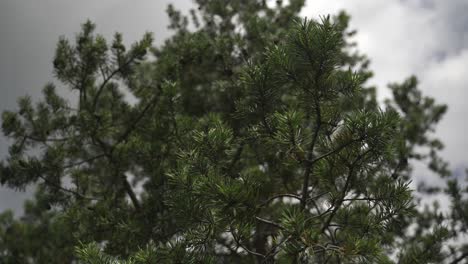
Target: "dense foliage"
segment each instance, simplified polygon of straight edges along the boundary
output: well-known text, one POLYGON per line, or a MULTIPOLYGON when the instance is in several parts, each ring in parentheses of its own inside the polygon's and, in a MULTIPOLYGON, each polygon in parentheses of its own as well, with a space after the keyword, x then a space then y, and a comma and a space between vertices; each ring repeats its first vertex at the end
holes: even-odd
MULTIPOLYGON (((447 109, 420 93, 414 76, 400 84, 389 85, 394 97, 381 104, 377 102, 374 88, 366 84, 371 75, 366 57, 358 53, 349 39, 354 33, 347 28, 349 17, 343 13, 317 21, 299 18, 298 14, 304 3, 300 0, 267 4, 263 1, 196 1, 198 10, 191 10, 191 20, 169 6, 168 11, 174 35, 160 47, 152 47, 152 35, 148 34, 128 49, 122 44, 122 36, 117 33, 111 44, 94 32, 95 25, 87 21, 73 43, 63 37, 58 43, 54 63, 55 77, 76 95, 76 101, 69 102, 58 95, 54 84, 45 85, 41 102, 34 103, 29 97, 19 98, 19 110, 3 112, 3 133, 12 139, 8 158, 1 165, 0 183, 18 189, 31 185, 37 186, 36 199, 27 202, 24 216, 16 220, 10 211, 0 215, 0 262, 6 263, 462 263, 468 251, 463 242, 453 240, 468 227, 467 201, 459 184, 451 179, 447 189, 454 205, 448 214, 440 211, 436 204, 422 209, 410 188, 412 160, 421 160, 442 177, 450 175, 447 164, 437 155, 444 145, 430 134, 447 109)), ((424 195, 440 192, 440 189, 423 186, 424 195)))

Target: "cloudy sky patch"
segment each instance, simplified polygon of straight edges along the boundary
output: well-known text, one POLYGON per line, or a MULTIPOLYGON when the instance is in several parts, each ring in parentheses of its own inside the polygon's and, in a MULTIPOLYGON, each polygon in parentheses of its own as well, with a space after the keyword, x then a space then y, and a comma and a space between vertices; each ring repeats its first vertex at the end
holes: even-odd
MULTIPOLYGON (((190 0, 141 0, 137 1, 117 0, 84 0, 80 1, 66 0, 0 0, 0 112, 16 109, 16 101, 19 96, 30 95, 34 99, 38 99, 45 84, 54 81, 66 94, 69 90, 53 79, 52 70, 53 72, 52 62, 57 41, 61 35, 72 39, 80 29, 80 25, 88 19, 97 24, 97 32, 104 35, 110 42, 115 31, 123 33, 124 43, 130 44, 140 39, 145 32, 149 31, 154 32, 155 44, 160 45, 171 34, 167 29, 168 20, 165 11, 168 3, 173 2, 176 7, 186 11, 190 5, 190 0)), ((30 192, 23 193, 0 187, 0 212, 8 208, 14 208, 17 213, 21 212, 24 199, 31 196, 30 192)), ((5 158, 8 150, 8 141, 0 135, 0 159, 5 158)))
MULTIPOLYGON (((371 82, 379 87, 379 99, 390 95, 386 87, 389 82, 400 82, 414 73, 420 80, 420 88, 424 94, 434 97, 437 102, 448 104, 448 112, 438 126, 437 134, 447 146, 442 153, 444 158, 450 162, 452 169, 459 169, 464 167, 468 164, 466 130, 468 132, 468 106, 466 102, 468 95, 468 0, 400 0, 388 1, 366 0, 310 0, 302 12, 304 16, 314 17, 325 14, 335 14, 340 10, 346 10, 351 16, 351 28, 359 30, 356 39, 359 50, 368 55, 371 60, 371 68, 376 75, 371 82)), ((427 170, 418 172, 425 174, 427 170)))

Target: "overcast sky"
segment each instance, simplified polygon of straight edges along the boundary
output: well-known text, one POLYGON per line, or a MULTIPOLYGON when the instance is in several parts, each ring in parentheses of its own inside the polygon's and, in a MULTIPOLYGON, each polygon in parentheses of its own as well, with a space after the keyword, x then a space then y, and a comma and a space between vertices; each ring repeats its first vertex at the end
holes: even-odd
MULTIPOLYGON (((464 179, 464 170, 468 164, 468 140, 466 134, 468 130, 468 48, 468 0, 324 0, 310 0, 302 12, 303 16, 316 17, 320 14, 335 13, 339 10, 346 10, 351 16, 351 28, 359 30, 356 38, 360 51, 368 55, 371 60, 371 67, 375 74, 372 82, 379 87, 379 98, 390 96, 386 85, 391 82, 399 82, 414 73, 420 80, 420 88, 424 94, 434 97, 437 102, 448 104, 448 112, 437 128, 437 134, 447 146, 441 155, 450 162, 451 169, 464 179)), ((426 170, 420 169, 416 171, 416 179, 427 178, 435 179, 426 170)))
MULTIPOLYGON (((45 84, 52 81, 52 62, 56 44, 59 37, 63 35, 72 38, 79 30, 82 23, 89 19, 97 24, 97 32, 110 39, 116 31, 123 33, 124 42, 128 44, 138 40, 147 31, 154 32, 155 44, 161 44, 170 34, 167 28, 168 19, 165 13, 166 6, 170 2, 174 2, 175 6, 186 11, 191 5, 191 0, 179 0, 175 1, 163 0, 140 0, 136 1, 124 0, 83 0, 79 1, 71 0, 0 0, 0 112, 9 109, 15 109, 17 97, 28 94, 37 98, 45 84)), ((14 191, 0 187, 0 212, 10 207, 21 213, 24 199, 31 194, 14 191)), ((8 144, 4 137, 0 136, 0 159, 4 158, 8 150, 8 144)))
MULTIPOLYGON (((371 58, 371 68, 376 72, 372 82, 379 87, 380 98, 389 96, 386 86, 389 82, 401 81, 412 74, 416 74, 421 82, 420 87, 425 94, 435 97, 437 101, 449 105, 449 111, 439 126, 437 134, 447 146, 442 155, 450 162, 452 169, 460 171, 468 164, 468 141, 464 135, 468 128, 467 120, 468 106, 465 102, 468 98, 468 91, 465 87, 468 83, 468 0, 309 0, 302 15, 315 18, 319 15, 334 14, 343 9, 352 15, 351 28, 359 30, 356 39, 360 50, 371 58)), ((166 30, 167 20, 164 10, 169 0, 141 0, 137 1, 123 0, 84 0, 80 1, 66 0, 0 0, 0 111, 16 108, 16 97, 27 94, 37 97, 45 83, 52 81, 52 60, 56 42, 61 34, 72 38, 79 29, 79 25, 88 18, 97 23, 97 31, 109 37, 116 31, 122 32, 127 43, 135 41, 146 31, 154 32, 157 45, 171 34, 166 30)), ((6 208, 22 208, 24 195, 0 188, 0 211, 6 208)), ((7 147, 5 139, 0 136, 0 158, 6 157, 7 147)), ((177 7, 187 10, 191 0, 173 1, 177 7)), ((424 171, 420 171, 417 177, 427 177, 424 171)))

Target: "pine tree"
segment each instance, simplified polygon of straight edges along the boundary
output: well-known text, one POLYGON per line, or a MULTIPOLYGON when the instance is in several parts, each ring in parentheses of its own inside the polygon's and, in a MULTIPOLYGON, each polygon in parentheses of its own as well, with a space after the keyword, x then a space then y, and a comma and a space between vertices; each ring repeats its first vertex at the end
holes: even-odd
POLYGON ((73 43, 63 38, 59 40, 54 60, 54 74, 61 84, 76 94, 76 101, 69 102, 58 95, 54 84, 45 85, 43 100, 37 103, 27 96, 19 99, 19 110, 3 112, 3 133, 13 140, 8 157, 1 165, 0 183, 19 190, 34 183, 37 187, 35 199, 26 204, 24 217, 15 220, 9 211, 0 216, 0 259, 2 263, 205 263, 395 263, 461 263, 467 254, 464 246, 442 247, 467 228, 466 201, 457 182, 449 180, 448 191, 453 201, 452 215, 443 215, 436 206, 418 210, 418 202, 409 186, 412 160, 427 161, 429 168, 443 176, 449 175, 447 164, 437 155, 444 145, 430 134, 446 110, 446 106, 436 104, 434 99, 422 96, 415 77, 390 87, 394 97, 381 106, 377 102, 374 88, 365 83, 372 75, 367 58, 355 51, 349 39, 355 32, 348 29, 349 16, 343 13, 316 21, 297 17, 304 3, 300 0, 278 1, 272 6, 262 1, 198 1, 198 9, 190 12, 190 20, 169 5, 168 11, 174 35, 160 47, 152 47, 152 35, 148 34, 128 49, 123 44, 121 34, 116 34, 111 44, 95 32, 95 24, 87 21, 73 43))

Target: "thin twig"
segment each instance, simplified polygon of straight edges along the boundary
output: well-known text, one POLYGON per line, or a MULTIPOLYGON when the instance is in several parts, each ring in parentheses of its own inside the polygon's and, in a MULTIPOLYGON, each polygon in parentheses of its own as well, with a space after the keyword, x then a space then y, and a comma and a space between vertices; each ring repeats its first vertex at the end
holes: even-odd
POLYGON ((126 67, 135 60, 137 56, 133 56, 127 61, 116 69, 109 75, 104 79, 97 92, 93 100, 92 110, 95 111, 98 100, 103 90, 109 81, 119 72, 125 67, 126 67))
POLYGON ((258 256, 264 258, 265 258, 265 255, 262 254, 249 249, 240 243, 240 242, 236 236, 236 235, 232 227, 230 231, 237 245, 243 249, 247 252, 253 255, 258 256))
POLYGON ((265 260, 261 263, 267 263, 265 262, 269 259, 267 258, 273 257, 279 252, 275 251, 290 239, 292 238, 292 235, 288 235, 290 236, 286 237, 279 243, 275 246, 265 255, 265 260))
POLYGON ((285 230, 285 228, 281 225, 277 223, 270 220, 269 220, 256 216, 255 219, 266 224, 268 224, 276 227, 282 230, 285 230))
MULTIPOLYGON (((310 145, 309 151, 308 155, 307 160, 312 160, 313 158, 313 153, 315 145, 317 141, 321 126, 321 112, 319 103, 317 97, 315 101, 316 119, 317 119, 312 141, 310 145)), ((309 179, 310 177, 311 172, 313 169, 313 163, 309 162, 306 162, 306 169, 305 167, 303 186, 302 195, 301 206, 302 210, 304 210, 306 206, 306 202, 308 198, 309 179)))
POLYGON ((341 145, 335 149, 332 150, 308 162, 315 163, 320 160, 336 153, 340 151, 346 147, 354 143, 364 139, 363 137, 362 137, 358 139, 354 139, 341 145))
POLYGON ((270 198, 261 204, 260 203, 260 207, 266 206, 267 205, 274 200, 279 198, 283 198, 286 197, 295 199, 300 200, 301 200, 301 197, 297 195, 293 194, 279 194, 270 198))
POLYGON ((78 162, 65 165, 59 168, 64 169, 66 169, 81 165, 100 158, 105 157, 105 154, 103 153, 89 158, 87 159, 82 160, 78 162))
POLYGON ((99 200, 96 198, 92 197, 88 197, 81 194, 73 190, 65 188, 60 185, 53 182, 49 180, 40 174, 38 174, 38 177, 42 179, 46 184, 60 190, 74 195, 82 199, 91 200, 99 200))
POLYGON ((368 150, 358 156, 349 167, 349 170, 345 185, 343 188, 341 197, 338 201, 334 208, 329 217, 326 221, 321 231, 322 233, 327 229, 333 218, 342 204, 345 198, 351 183, 351 180, 353 176, 356 163, 362 159, 366 155, 371 151, 374 149, 370 148, 368 150))
POLYGON ((451 262, 448 264, 456 264, 458 263, 467 257, 468 257, 468 252, 464 252, 464 253, 455 259, 451 262))

